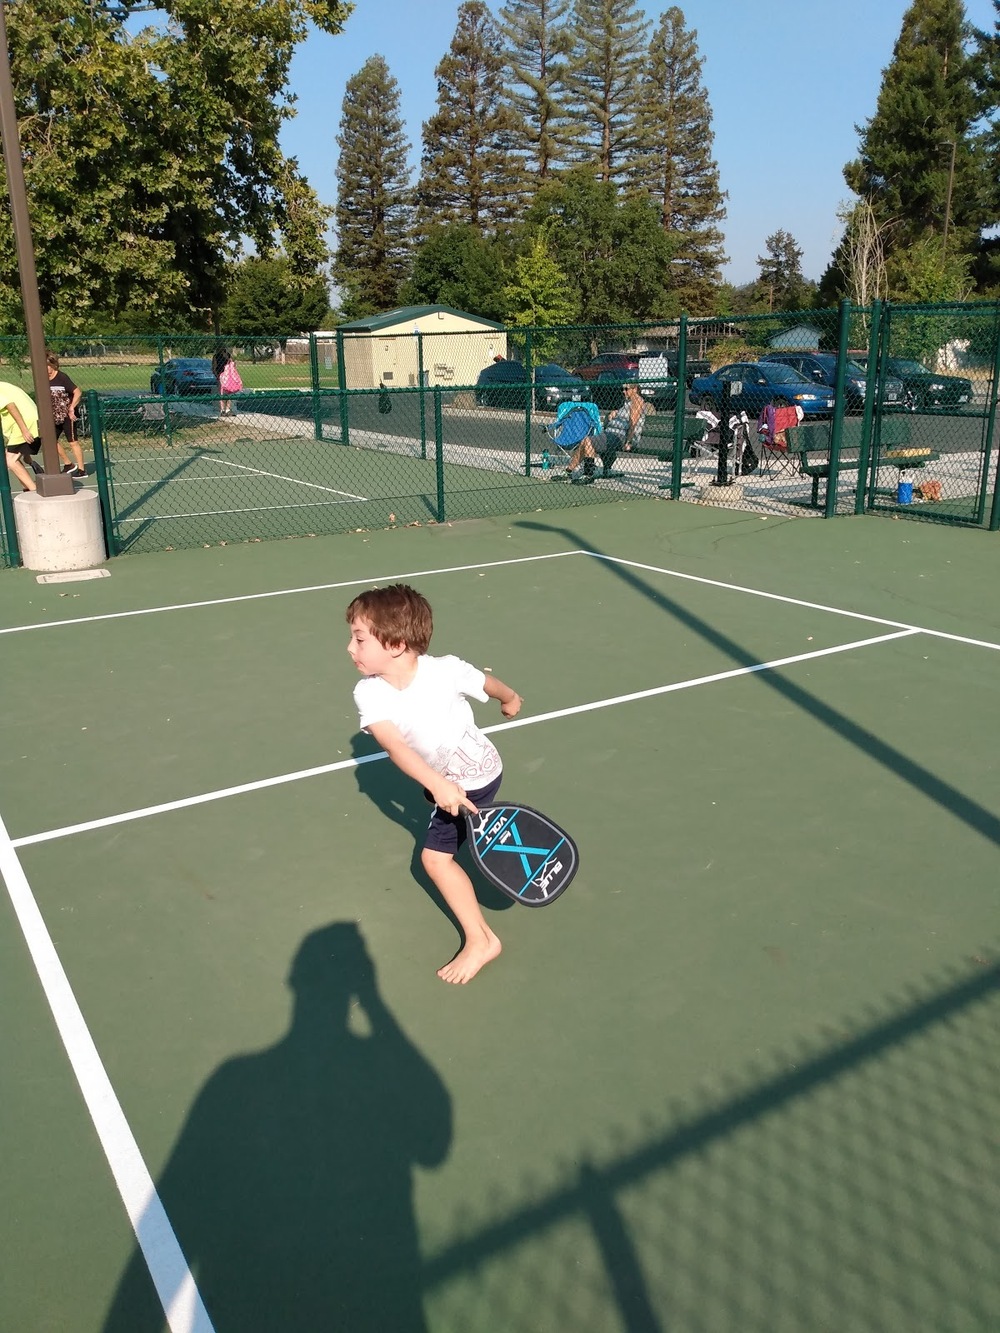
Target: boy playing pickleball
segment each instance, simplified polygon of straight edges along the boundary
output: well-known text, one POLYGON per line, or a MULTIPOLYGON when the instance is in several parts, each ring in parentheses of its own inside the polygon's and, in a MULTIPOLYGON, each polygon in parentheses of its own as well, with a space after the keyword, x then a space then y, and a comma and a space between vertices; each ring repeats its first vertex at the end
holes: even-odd
POLYGON ((460 924, 465 939, 462 949, 436 974, 448 983, 465 984, 502 951, 500 941, 485 921, 471 881, 454 857, 465 836, 463 809, 491 803, 500 785, 502 762, 495 747, 476 725, 468 698, 499 700, 504 718, 516 717, 523 699, 503 682, 454 656, 432 657, 427 652, 433 628, 432 608, 422 595, 408 585, 397 584, 364 592, 350 603, 345 617, 352 630, 347 652, 363 677, 353 691, 362 729, 370 734, 402 772, 420 782, 435 805, 423 843, 421 864, 460 924))

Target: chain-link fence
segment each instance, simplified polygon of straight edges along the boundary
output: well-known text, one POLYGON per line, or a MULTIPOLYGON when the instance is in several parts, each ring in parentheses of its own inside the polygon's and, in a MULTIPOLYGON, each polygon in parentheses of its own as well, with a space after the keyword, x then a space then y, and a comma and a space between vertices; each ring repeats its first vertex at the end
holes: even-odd
POLYGON ((102 495, 109 552, 113 553, 443 522, 453 519, 531 511, 618 498, 614 492, 595 485, 576 487, 557 482, 543 432, 533 430, 526 414, 468 408, 441 388, 384 390, 248 391, 232 396, 87 396, 87 430, 92 438, 97 483, 102 495))
MULTIPOLYGON (((721 504, 754 512, 826 515, 870 512, 1000 528, 996 426, 1000 364, 1000 303, 857 307, 832 310, 625 325, 529 329, 475 328, 436 332, 339 330, 330 336, 254 338, 204 335, 52 340, 68 372, 88 390, 79 426, 92 440, 111 552, 432 522, 649 495, 721 504), (624 449, 611 447, 612 433, 588 427, 592 450, 575 451, 581 433, 557 428, 562 415, 582 403, 604 424, 623 407, 628 382, 638 382, 643 412, 624 449), (243 386, 237 394, 221 394, 217 370, 226 356, 235 357, 243 386)), ((1 376, 31 388, 24 339, 0 339, 1 376)), ((0 560, 17 563, 8 497, 0 560)))
POLYGON ((20 560, 9 475, 5 465, 0 471, 0 568, 9 568, 19 565, 20 560))

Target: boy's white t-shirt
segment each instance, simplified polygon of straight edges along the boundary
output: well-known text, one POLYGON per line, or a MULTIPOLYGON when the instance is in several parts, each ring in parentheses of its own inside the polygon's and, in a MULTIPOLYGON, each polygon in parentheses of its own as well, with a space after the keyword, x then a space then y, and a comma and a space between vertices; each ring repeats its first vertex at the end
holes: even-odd
POLYGON ((398 690, 378 677, 366 677, 355 686, 354 695, 362 730, 383 721, 393 722, 405 740, 435 771, 471 791, 484 786, 499 776, 503 765, 498 751, 476 725, 468 697, 484 702, 489 699, 484 690, 485 673, 454 655, 440 657, 418 656, 415 678, 405 689, 398 690))

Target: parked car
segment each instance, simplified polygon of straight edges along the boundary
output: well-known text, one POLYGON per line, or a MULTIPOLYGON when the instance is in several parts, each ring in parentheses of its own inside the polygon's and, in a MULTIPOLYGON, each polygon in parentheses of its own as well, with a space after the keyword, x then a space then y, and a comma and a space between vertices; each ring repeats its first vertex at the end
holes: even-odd
POLYGON ((670 410, 676 405, 678 383, 676 379, 666 375, 665 363, 662 358, 648 358, 642 357, 639 371, 611 370, 602 371, 597 380, 589 386, 590 396, 603 412, 613 411, 624 402, 624 384, 638 382, 641 395, 657 410, 670 410), (657 362, 656 366, 645 365, 647 361, 657 362))
POLYGON ((617 374, 621 380, 630 375, 637 375, 639 363, 639 352, 602 352, 586 365, 576 367, 574 372, 587 382, 597 381, 602 374, 617 374))
MULTIPOLYGON (((766 354, 760 358, 761 362, 783 364, 789 366, 807 378, 833 389, 836 383, 838 358, 834 353, 814 352, 783 352, 766 354)), ((846 406, 847 412, 861 412, 864 408, 866 396, 866 367, 855 360, 847 359, 845 380, 846 406)), ((891 376, 886 378, 883 387, 882 402, 887 406, 901 406, 904 398, 904 388, 901 379, 891 376)))
MULTIPOLYGON (((638 375, 641 362, 648 357, 666 360, 668 377, 677 379, 678 359, 676 350, 667 351, 631 352, 602 352, 586 365, 575 368, 575 372, 587 381, 596 381, 603 375, 618 373, 623 380, 638 375)), ((685 381, 688 389, 696 376, 709 374, 711 370, 710 361, 687 357, 685 371, 685 381)))
POLYGON ((739 391, 733 393, 730 400, 732 412, 744 412, 755 419, 767 404, 801 407, 804 415, 813 417, 829 415, 833 410, 834 399, 832 391, 787 366, 772 362, 728 364, 709 375, 695 378, 690 391, 691 402, 698 406, 718 411, 722 402, 724 384, 739 385, 739 391))
MULTIPOLYGON (((493 362, 480 372, 475 387, 475 401, 477 405, 524 411, 530 391, 527 372, 522 363, 510 360, 493 362)), ((561 402, 586 400, 590 396, 588 386, 580 377, 553 363, 547 363, 533 369, 534 404, 537 409, 554 411, 561 402)))
MULTIPOLYGON (((929 370, 916 360, 889 357, 885 359, 884 368, 886 375, 899 379, 903 385, 905 406, 914 411, 930 407, 960 406, 971 403, 973 390, 971 381, 964 377, 944 375, 929 370)), ((861 353, 856 359, 862 364, 867 364, 867 353, 861 353)))
POLYGON ((186 358, 171 358, 153 372, 150 379, 151 392, 167 396, 190 394, 205 395, 219 392, 218 380, 212 369, 211 361, 207 358, 186 358))

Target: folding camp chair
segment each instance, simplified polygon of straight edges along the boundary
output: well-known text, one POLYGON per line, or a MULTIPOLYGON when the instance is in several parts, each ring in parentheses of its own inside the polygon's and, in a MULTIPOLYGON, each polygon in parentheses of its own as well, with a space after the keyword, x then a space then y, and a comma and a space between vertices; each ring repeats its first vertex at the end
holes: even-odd
MULTIPOLYGON (((558 406, 555 422, 544 427, 545 434, 557 447, 568 461, 576 448, 586 437, 600 434, 603 428, 599 408, 592 402, 566 402, 558 406)), ((593 459, 587 459, 584 467, 585 475, 593 475, 593 459)))

